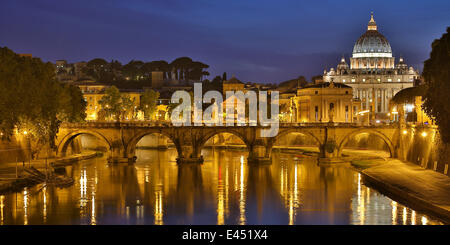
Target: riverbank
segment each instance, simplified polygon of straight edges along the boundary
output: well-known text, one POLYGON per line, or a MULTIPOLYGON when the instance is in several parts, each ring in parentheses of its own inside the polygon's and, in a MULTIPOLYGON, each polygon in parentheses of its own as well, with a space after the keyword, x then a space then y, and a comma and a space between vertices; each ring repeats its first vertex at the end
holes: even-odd
POLYGON ((55 167, 62 167, 74 163, 78 161, 90 159, 100 155, 96 152, 82 152, 84 153, 76 154, 71 156, 55 159, 56 158, 48 159, 40 159, 31 161, 31 163, 27 162, 23 163, 22 162, 17 164, 15 163, 6 163, 0 165, 0 193, 10 192, 24 187, 31 186, 38 184, 34 178, 34 176, 31 176, 24 170, 33 168, 43 173, 45 173, 55 167))
POLYGON ((414 209, 434 216, 440 219, 446 224, 450 224, 450 177, 432 170, 424 169, 419 166, 401 161, 396 159, 388 159, 390 160, 371 162, 357 161, 351 164, 360 170, 364 180, 369 186, 373 186, 382 193, 405 204, 414 209))

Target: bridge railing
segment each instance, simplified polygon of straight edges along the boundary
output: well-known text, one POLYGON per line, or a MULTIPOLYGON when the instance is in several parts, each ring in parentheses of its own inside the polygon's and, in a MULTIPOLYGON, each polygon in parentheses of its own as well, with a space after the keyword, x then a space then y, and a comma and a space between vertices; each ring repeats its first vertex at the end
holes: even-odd
MULTIPOLYGON (((173 127, 174 125, 169 121, 123 121, 119 122, 113 121, 88 121, 81 123, 64 123, 60 126, 67 128, 80 128, 78 127, 87 128, 92 128, 115 127, 173 127)), ((326 122, 297 122, 289 123, 283 122, 279 124, 279 127, 359 127, 382 128, 387 128, 398 127, 398 124, 373 124, 369 125, 358 123, 350 123, 336 122, 332 123, 326 122)), ((226 125, 222 126, 209 126, 212 127, 226 127, 226 125)), ((204 125, 204 127, 210 127, 205 125, 204 125)), ((233 126, 236 127, 241 127, 239 126, 233 126)), ((266 126, 269 127, 270 125, 266 126)))

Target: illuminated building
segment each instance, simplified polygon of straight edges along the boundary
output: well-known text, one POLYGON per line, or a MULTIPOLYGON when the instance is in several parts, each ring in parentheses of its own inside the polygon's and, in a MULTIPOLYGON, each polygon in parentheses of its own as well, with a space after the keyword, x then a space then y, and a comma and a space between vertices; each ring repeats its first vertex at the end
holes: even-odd
POLYGON ((349 66, 343 56, 336 69, 332 68, 328 71, 324 71, 323 78, 324 82, 333 82, 344 83, 353 88, 353 97, 360 99, 361 109, 370 111, 374 117, 382 119, 386 118, 389 111, 389 100, 399 91, 405 88, 412 87, 415 80, 419 78, 419 72, 412 67, 408 67, 401 56, 396 64, 393 55, 391 47, 387 39, 379 32, 372 13, 366 32, 355 43, 349 66))
POLYGON ((296 102, 297 114, 297 122, 329 122, 332 116, 332 122, 353 122, 354 120, 353 116, 355 112, 359 110, 359 108, 353 104, 352 88, 342 83, 336 83, 333 82, 329 83, 323 83, 310 85, 297 90, 296 102))
MULTIPOLYGON (((105 94, 105 89, 109 87, 109 85, 93 82, 76 82, 72 84, 80 88, 80 89, 86 102, 86 120, 98 120, 98 113, 102 108, 99 102, 105 94)), ((142 113, 138 113, 138 109, 140 104, 140 97, 144 91, 138 90, 129 90, 121 89, 120 92, 123 95, 128 95, 133 102, 134 100, 134 106, 135 110, 133 111, 133 115, 128 116, 128 120, 132 120, 134 115, 134 120, 143 120, 144 118, 142 113)))

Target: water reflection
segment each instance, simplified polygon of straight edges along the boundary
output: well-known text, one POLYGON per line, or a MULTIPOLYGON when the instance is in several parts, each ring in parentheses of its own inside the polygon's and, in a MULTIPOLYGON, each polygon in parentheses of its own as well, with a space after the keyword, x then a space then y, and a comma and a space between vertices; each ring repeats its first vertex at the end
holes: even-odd
POLYGON ((288 154, 274 153, 274 161, 273 165, 259 166, 247 165, 247 152, 235 150, 204 150, 205 161, 204 165, 177 165, 175 161, 176 151, 171 149, 166 151, 144 150, 138 151, 138 162, 134 164, 108 165, 103 158, 84 161, 67 168, 67 174, 76 180, 75 184, 68 188, 56 188, 52 186, 38 186, 15 193, 0 196, 0 224, 157 224, 301 224, 394 224, 405 225, 439 224, 436 220, 408 208, 365 186, 359 174, 342 165, 327 167, 318 165, 315 159, 288 154))

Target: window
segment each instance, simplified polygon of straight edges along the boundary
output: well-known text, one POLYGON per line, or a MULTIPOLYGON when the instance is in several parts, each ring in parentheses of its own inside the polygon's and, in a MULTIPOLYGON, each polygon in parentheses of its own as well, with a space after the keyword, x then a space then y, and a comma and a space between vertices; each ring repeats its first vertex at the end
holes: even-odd
POLYGON ((355 79, 351 79, 352 82, 355 82, 355 79))
POLYGON ((345 91, 345 94, 348 94, 348 91, 345 91))
POLYGON ((367 79, 363 78, 362 81, 365 82, 366 80, 367 79))
POLYGON ((318 93, 318 91, 315 91, 316 96, 318 93))
POLYGON ((318 119, 318 106, 315 106, 315 120, 317 123, 318 119))
POLYGON ((392 82, 392 79, 390 78, 387 79, 388 82, 392 82))

